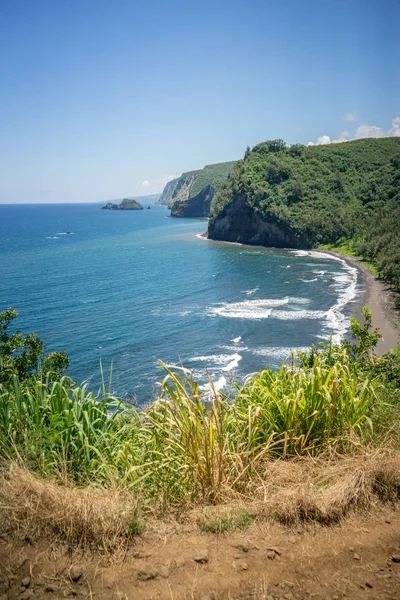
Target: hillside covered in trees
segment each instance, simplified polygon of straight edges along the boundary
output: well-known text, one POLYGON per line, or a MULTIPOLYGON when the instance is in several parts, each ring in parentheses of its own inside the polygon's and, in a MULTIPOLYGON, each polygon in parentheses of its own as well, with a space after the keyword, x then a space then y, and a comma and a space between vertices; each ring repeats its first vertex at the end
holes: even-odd
POLYGON ((344 241, 349 243, 358 254, 375 264, 380 274, 396 286, 400 286, 400 137, 376 139, 364 139, 343 143, 307 147, 299 145, 286 146, 282 140, 271 140, 247 149, 244 158, 236 163, 227 181, 215 198, 211 209, 208 236, 213 239, 271 246, 307 248, 344 241))

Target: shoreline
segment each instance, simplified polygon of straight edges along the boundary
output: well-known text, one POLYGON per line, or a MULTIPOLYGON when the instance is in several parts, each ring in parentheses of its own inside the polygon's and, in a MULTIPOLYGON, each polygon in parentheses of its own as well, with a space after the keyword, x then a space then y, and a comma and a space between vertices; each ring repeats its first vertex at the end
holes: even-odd
MULTIPOLYGON (((324 248, 314 248, 313 251, 330 254, 344 261, 357 269, 362 289, 361 296, 351 302, 351 317, 355 318, 362 324, 364 320, 362 312, 363 307, 367 306, 371 312, 372 318, 372 326, 380 330, 382 337, 378 343, 376 349, 376 354, 379 356, 397 347, 400 342, 400 328, 398 324, 400 319, 394 303, 394 295, 385 282, 376 278, 367 267, 364 266, 362 259, 354 256, 349 256, 333 250, 328 250, 324 248)), ((198 237, 217 243, 247 246, 246 244, 221 241, 207 238, 207 232, 198 235, 198 237)), ((259 246, 262 248, 269 248, 265 246, 259 246)), ((258 246, 248 245, 253 248, 258 246)))
POLYGON ((356 257, 346 255, 336 251, 316 248, 315 250, 330 254, 343 260, 358 270, 363 290, 360 298, 355 301, 352 310, 352 316, 362 323, 363 319, 362 308, 367 305, 372 315, 372 326, 380 330, 382 337, 378 343, 376 349, 376 355, 381 355, 397 347, 400 341, 400 329, 398 325, 399 317, 395 308, 393 294, 388 288, 386 283, 376 278, 367 267, 364 266, 362 260, 356 257))

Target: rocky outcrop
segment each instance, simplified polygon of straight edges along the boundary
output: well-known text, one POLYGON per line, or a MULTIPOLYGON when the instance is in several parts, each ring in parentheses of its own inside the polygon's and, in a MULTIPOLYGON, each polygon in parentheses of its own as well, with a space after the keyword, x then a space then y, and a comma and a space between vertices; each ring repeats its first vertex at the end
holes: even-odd
POLYGON ((156 204, 161 205, 168 205, 171 199, 176 187, 179 180, 179 177, 168 182, 164 188, 162 193, 159 198, 156 204))
POLYGON ((109 202, 104 206, 103 205, 102 209, 107 210, 143 210, 143 206, 135 200, 126 198, 119 204, 117 204, 109 202))
POLYGON ((264 246, 302 248, 307 247, 307 243, 295 236, 286 225, 270 219, 268 220, 264 219, 261 213, 246 203, 244 197, 238 194, 232 200, 217 216, 216 218, 209 222, 208 235, 209 239, 264 246))

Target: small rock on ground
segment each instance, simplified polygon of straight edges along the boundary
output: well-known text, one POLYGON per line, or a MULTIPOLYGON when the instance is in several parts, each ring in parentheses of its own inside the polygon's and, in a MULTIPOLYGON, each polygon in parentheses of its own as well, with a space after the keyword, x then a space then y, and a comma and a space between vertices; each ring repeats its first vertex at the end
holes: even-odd
POLYGON ((170 571, 168 567, 163 565, 157 567, 158 573, 162 578, 168 578, 170 574, 170 571))
POLYGON ((83 572, 81 568, 77 566, 73 566, 70 571, 70 577, 72 581, 76 583, 77 582, 82 578, 83 574, 83 572))
POLYGON ((197 563, 204 564, 208 563, 209 559, 209 555, 207 550, 203 550, 205 551, 199 551, 194 558, 194 559, 197 563))
POLYGON ((154 579, 158 576, 159 573, 157 568, 155 566, 151 565, 145 565, 144 567, 137 571, 137 578, 141 581, 146 581, 154 579))
POLYGON ((396 563, 400 563, 400 554, 393 554, 392 557, 392 562, 396 563))
POLYGON ((241 571, 247 571, 249 567, 248 568, 248 563, 243 559, 238 559, 234 561, 233 565, 236 570, 241 571))

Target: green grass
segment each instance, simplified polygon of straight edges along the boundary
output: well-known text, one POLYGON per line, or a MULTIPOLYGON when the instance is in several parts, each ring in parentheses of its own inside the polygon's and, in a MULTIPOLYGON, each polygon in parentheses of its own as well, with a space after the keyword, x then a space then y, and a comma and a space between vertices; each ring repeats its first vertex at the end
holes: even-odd
POLYGON ((219 534, 226 533, 235 529, 247 529, 254 522, 254 516, 246 510, 242 508, 224 508, 220 509, 211 506, 205 508, 202 515, 198 520, 199 529, 204 533, 208 533, 219 534))

